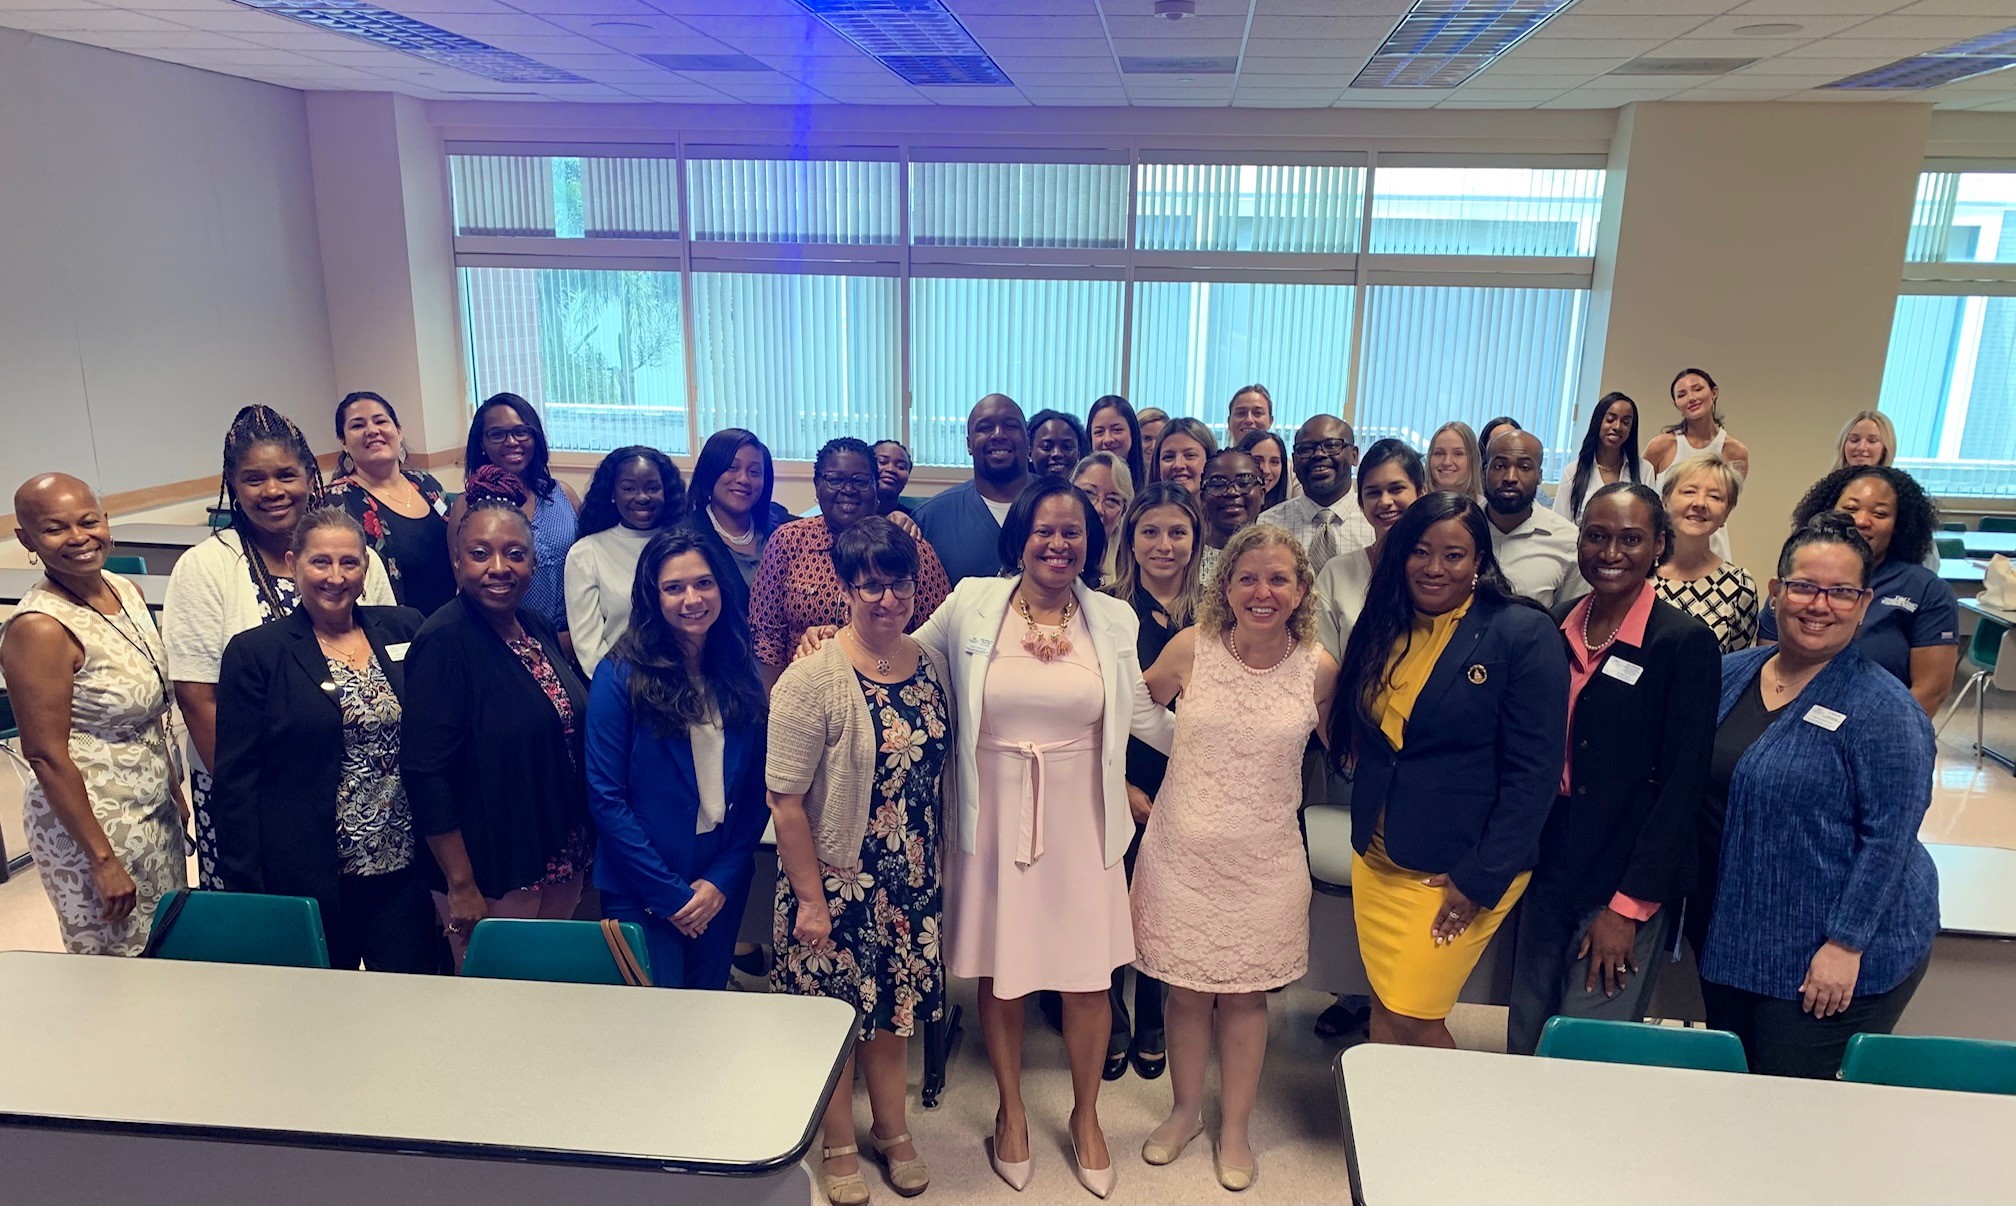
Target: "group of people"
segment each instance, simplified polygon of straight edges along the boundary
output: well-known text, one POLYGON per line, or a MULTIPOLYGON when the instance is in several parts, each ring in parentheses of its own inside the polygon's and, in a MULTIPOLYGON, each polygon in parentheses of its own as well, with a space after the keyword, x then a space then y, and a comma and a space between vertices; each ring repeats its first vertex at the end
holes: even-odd
MULTIPOLYGON (((907 1039, 944 1014, 948 975, 973 979, 999 1103, 988 1156, 1018 1191, 1034 1176, 1021 1073, 1027 999, 1052 993, 1072 1075, 1072 1172, 1102 1198, 1118 1177, 1098 1110, 1102 1080, 1170 1075, 1171 1109, 1140 1146, 1148 1164, 1171 1164, 1204 1129, 1208 1061, 1220 1061, 1216 1180, 1237 1191, 1258 1175, 1249 1126, 1268 1040, 1267 995, 1306 973, 1310 884, 1298 814, 1306 800, 1349 801, 1353 904, 1373 1041, 1451 1046, 1446 1019, 1468 974, 1519 902, 1509 1047, 1530 1053, 1549 1016, 1639 1018, 1679 933, 1698 953, 1710 1024, 1736 1031, 1759 1072, 1831 1076, 1852 1033, 1892 1026, 1924 971, 1937 923, 1936 876, 1915 832, 1929 803, 1934 743, 1927 713, 1952 684, 1955 603, 1925 562, 1938 517, 1871 411, 1843 430, 1842 463, 1803 498, 1765 590, 1727 557, 1724 529, 1750 467, 1703 370, 1672 382, 1678 422, 1639 451, 1636 403, 1607 394, 1551 501, 1541 495, 1544 445, 1509 418, 1359 447, 1348 422, 1321 414, 1282 436, 1263 386, 1242 387, 1227 410, 1228 447, 1204 423, 1100 397, 1084 419, 989 394, 968 415, 972 479, 919 501, 901 442, 834 439, 815 458, 812 518, 778 507, 771 453, 751 431, 714 432, 688 475, 648 446, 609 452, 582 496, 554 477, 537 409, 504 393, 476 410, 459 497, 406 467, 397 413, 382 396, 352 393, 334 414, 344 460, 326 488, 306 437, 275 410, 245 407, 227 433, 218 504, 230 523, 177 561, 158 633, 133 584, 105 570, 110 518, 85 482, 42 474, 16 492, 17 535, 45 568, 0 640, 28 759, 30 844, 73 952, 137 954, 160 896, 183 885, 186 841, 204 887, 315 898, 336 967, 444 971, 484 917, 616 917, 642 926, 656 985, 724 987, 765 821, 775 822, 774 988, 854 1004, 874 1155, 898 1194, 922 1193, 931 1175, 905 1124, 907 1039), (170 706, 184 717, 187 754, 170 748, 170 706)), ((849 1064, 825 1110, 820 1173, 829 1202, 867 1202, 849 1064)))

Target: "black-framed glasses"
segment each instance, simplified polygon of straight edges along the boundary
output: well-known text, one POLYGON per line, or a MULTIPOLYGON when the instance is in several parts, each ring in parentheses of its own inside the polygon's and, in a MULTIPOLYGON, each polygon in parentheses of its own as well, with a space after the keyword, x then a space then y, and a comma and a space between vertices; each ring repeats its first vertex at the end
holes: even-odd
POLYGON ((872 583, 854 584, 849 588, 862 602, 875 603, 880 601, 888 594, 893 594, 899 601, 914 598, 917 590, 917 581, 913 578, 905 578, 886 583, 872 583))
POLYGON ((486 444, 500 446, 508 442, 516 442, 529 443, 535 441, 535 435, 530 425, 521 425, 513 427, 488 429, 483 434, 483 439, 486 444))
POLYGON ((869 475, 822 474, 818 480, 829 490, 838 491, 846 490, 865 491, 873 488, 877 482, 877 478, 869 475))
POLYGON ((1782 581, 1781 585, 1788 602, 1798 605, 1808 605, 1824 594, 1830 607, 1836 610, 1848 610, 1874 592, 1869 588, 1848 586, 1824 587, 1817 583, 1807 580, 1790 579, 1782 581))
POLYGON ((1242 493, 1251 491, 1262 484, 1263 480, 1260 476, 1252 474, 1241 474, 1233 476, 1215 475, 1202 480, 1202 489, 1206 492, 1216 494, 1242 493))
POLYGON ((1350 442, 1340 438, 1330 438, 1314 441, 1296 443, 1292 450, 1294 456, 1298 458, 1320 455, 1335 457, 1354 447, 1350 442))

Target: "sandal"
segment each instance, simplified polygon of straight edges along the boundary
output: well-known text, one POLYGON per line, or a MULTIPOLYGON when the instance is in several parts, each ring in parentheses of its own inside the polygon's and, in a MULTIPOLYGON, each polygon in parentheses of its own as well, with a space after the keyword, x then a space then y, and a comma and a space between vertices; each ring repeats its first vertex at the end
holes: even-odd
POLYGON ((925 1161, 920 1157, 906 1160, 893 1158, 889 1154, 890 1149, 913 1141, 908 1131, 885 1141, 871 1128, 870 1137, 891 1186, 900 1196, 911 1197, 923 1193, 930 1183, 930 1171, 925 1161))
POLYGON ((822 1190, 831 1206, 865 1206, 871 1200, 867 1183, 859 1171, 843 1174, 834 1174, 824 1171, 823 1162, 858 1153, 858 1146, 850 1145, 841 1148, 821 1147, 822 1166, 821 1175, 822 1190))

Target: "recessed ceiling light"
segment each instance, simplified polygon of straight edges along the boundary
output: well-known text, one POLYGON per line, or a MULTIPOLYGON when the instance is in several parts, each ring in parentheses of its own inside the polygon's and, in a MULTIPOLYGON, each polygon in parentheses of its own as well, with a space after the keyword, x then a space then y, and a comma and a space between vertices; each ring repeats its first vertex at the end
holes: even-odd
POLYGON ((1781 22, 1767 22, 1740 26, 1733 29, 1733 33, 1740 36, 1781 36, 1801 33, 1805 27, 1797 23, 1781 22))
POLYGON ((649 33, 652 27, 643 23, 615 20, 594 22, 591 27, 598 31, 614 33, 649 33))

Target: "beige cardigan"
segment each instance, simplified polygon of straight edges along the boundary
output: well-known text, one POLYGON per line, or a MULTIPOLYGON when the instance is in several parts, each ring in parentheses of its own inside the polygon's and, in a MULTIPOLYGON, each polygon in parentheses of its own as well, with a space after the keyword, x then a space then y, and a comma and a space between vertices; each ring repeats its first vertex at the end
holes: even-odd
MULTIPOLYGON (((877 762, 877 727, 852 665, 839 639, 829 639, 819 650, 792 663, 779 678, 771 693, 765 776, 768 789, 780 795, 802 795, 817 854, 823 865, 845 869, 858 865, 868 823, 877 762)), ((958 781, 950 741, 940 782, 942 815, 957 815, 953 799, 958 781)), ((934 650, 921 649, 936 674, 948 714, 948 739, 954 698, 946 662, 934 650)))

